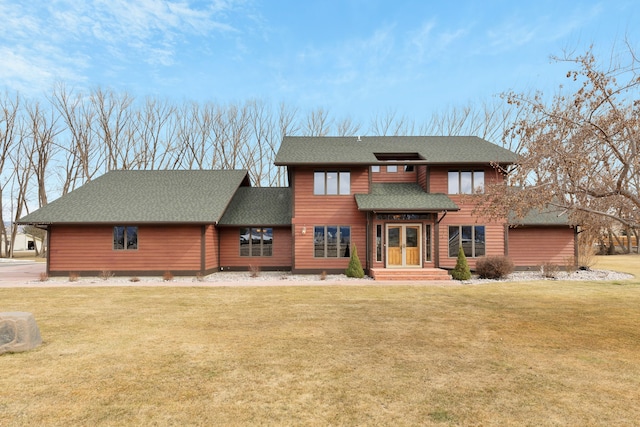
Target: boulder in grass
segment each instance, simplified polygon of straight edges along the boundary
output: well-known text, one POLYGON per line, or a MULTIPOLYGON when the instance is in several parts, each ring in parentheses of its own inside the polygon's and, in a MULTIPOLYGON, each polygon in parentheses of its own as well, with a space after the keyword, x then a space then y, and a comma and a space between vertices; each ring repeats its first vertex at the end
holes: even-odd
POLYGON ((39 346, 42 342, 39 329, 33 315, 27 312, 0 312, 0 354, 27 351, 39 346))

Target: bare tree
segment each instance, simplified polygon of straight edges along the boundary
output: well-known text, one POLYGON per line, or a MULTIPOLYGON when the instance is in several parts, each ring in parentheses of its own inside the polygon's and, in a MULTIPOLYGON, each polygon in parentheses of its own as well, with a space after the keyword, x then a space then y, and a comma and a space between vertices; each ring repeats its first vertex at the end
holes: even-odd
POLYGON ((101 157, 105 159, 105 172, 116 169, 132 169, 135 149, 134 133, 132 129, 132 106, 134 99, 126 92, 118 94, 111 90, 105 90, 98 88, 91 92, 90 99, 90 105, 95 113, 95 133, 102 153, 101 157))
POLYGON ((59 143, 60 146, 68 151, 76 151, 72 155, 68 155, 67 159, 73 159, 78 162, 77 167, 81 170, 77 175, 80 181, 90 181, 101 168, 102 160, 99 156, 100 152, 95 142, 95 134, 94 123, 95 113, 82 93, 76 93, 66 88, 64 84, 59 83, 54 88, 49 101, 59 113, 67 128, 61 134, 70 138, 69 144, 59 143))
POLYGON ((0 236, 4 244, 4 250, 0 250, 0 254, 9 254, 9 248, 13 246, 8 233, 4 216, 5 208, 5 198, 6 192, 14 178, 15 172, 13 168, 9 168, 9 156, 15 149, 17 141, 19 137, 18 121, 18 114, 20 107, 20 100, 17 95, 11 99, 6 92, 0 95, 0 236))
POLYGON ((175 113, 177 108, 167 101, 160 101, 154 98, 148 97, 141 111, 139 111, 136 117, 137 125, 137 131, 136 135, 140 144, 137 154, 137 165, 142 169, 170 169, 173 164, 176 160, 173 157, 176 151, 175 140, 177 130, 175 113))
MULTIPOLYGON (((425 135, 448 136, 468 135, 476 136, 492 142, 499 142, 503 140, 504 133, 510 126, 520 111, 507 108, 501 100, 492 100, 492 102, 471 102, 463 106, 450 108, 433 114, 430 118, 420 129, 420 133, 425 135)), ((513 141, 509 141, 507 148, 517 152, 520 148, 513 145, 513 141)))
POLYGON ((361 127, 360 123, 354 122, 350 116, 336 122, 336 127, 337 135, 345 137, 346 136, 356 136, 359 132, 361 127))
POLYGON ((329 117, 329 112, 321 107, 310 111, 306 117, 304 132, 305 136, 318 137, 327 136, 330 132, 332 120, 329 117))
POLYGON ((370 133, 375 136, 388 136, 415 135, 415 125, 413 120, 409 120, 406 116, 402 116, 398 117, 396 110, 389 109, 383 114, 376 114, 371 121, 370 126, 370 133))
MULTIPOLYGON (((13 213, 10 240, 11 244, 7 253, 9 258, 13 258, 13 248, 18 229, 15 225, 20 218, 27 205, 28 197, 29 184, 33 169, 31 166, 31 160, 34 156, 35 145, 33 139, 25 138, 21 136, 18 142, 15 146, 9 157, 12 164, 15 178, 12 190, 12 200, 14 204, 12 208, 13 213)), ((21 132, 20 135, 24 135, 27 132, 21 132)))
POLYGON ((531 96, 508 92, 504 97, 512 107, 523 111, 504 137, 519 140, 523 148, 517 171, 511 178, 511 183, 522 187, 517 191, 500 188, 492 189, 493 197, 488 198, 486 205, 500 202, 503 207, 509 206, 521 214, 532 208, 553 206, 570 216, 575 222, 585 224, 600 224, 592 218, 612 219, 622 229, 637 230, 640 225, 640 202, 638 176, 640 172, 640 103, 637 92, 640 88, 639 61, 629 45, 619 56, 612 56, 610 63, 600 63, 591 49, 583 55, 575 56, 567 55, 555 59, 577 67, 567 73, 569 86, 576 88, 570 93, 562 91, 546 102, 542 92, 531 96))
POLYGON ((29 160, 37 184, 38 202, 38 207, 42 207, 48 203, 47 188, 49 173, 49 164, 59 148, 55 144, 55 139, 60 131, 57 122, 58 118, 53 111, 44 111, 39 102, 35 102, 27 107, 30 130, 29 134, 30 146, 27 151, 31 156, 29 160))

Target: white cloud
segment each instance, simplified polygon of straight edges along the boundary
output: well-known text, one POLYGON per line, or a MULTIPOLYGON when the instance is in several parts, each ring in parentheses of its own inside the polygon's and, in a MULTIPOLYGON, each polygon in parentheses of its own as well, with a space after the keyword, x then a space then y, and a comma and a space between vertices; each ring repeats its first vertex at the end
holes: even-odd
POLYGON ((50 87, 53 80, 64 80, 74 83, 85 81, 91 73, 113 67, 113 69, 145 63, 153 67, 163 67, 172 66, 182 46, 189 43, 192 36, 210 39, 219 34, 240 33, 230 22, 229 14, 235 11, 236 1, 197 2, 182 0, 173 1, 161 0, 94 0, 85 2, 72 0, 17 2, 10 0, 0 0, 0 53, 0 77, 4 86, 20 90, 35 86, 40 90, 44 87, 50 87))

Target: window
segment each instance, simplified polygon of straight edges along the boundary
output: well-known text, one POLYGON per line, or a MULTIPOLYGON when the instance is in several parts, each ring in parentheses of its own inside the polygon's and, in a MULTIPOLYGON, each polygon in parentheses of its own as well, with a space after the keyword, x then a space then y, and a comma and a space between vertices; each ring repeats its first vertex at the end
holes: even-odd
POLYGON ((332 226, 314 226, 314 257, 319 258, 350 257, 350 226, 332 226))
POLYGON ((414 165, 405 165, 404 167, 404 171, 407 172, 414 172, 415 168, 414 170, 414 165))
POLYGON ((376 225, 376 261, 381 263, 382 259, 382 225, 376 225))
POLYGON ((459 248, 462 247, 466 257, 480 257, 485 255, 485 226, 449 226, 449 257, 457 257, 458 255, 459 248))
POLYGON ((273 250, 273 228, 240 228, 240 256, 247 257, 265 257, 272 256, 273 250))
POLYGON ((431 226, 430 224, 426 224, 424 225, 425 229, 425 244, 424 249, 425 257, 425 261, 430 262, 431 260, 431 226))
POLYGON ((465 194, 484 193, 484 171, 449 171, 448 176, 448 194, 465 194))
POLYGON ((350 195, 350 172, 346 171, 316 171, 314 174, 314 195, 350 195))
POLYGON ((378 165, 374 165, 376 166, 371 166, 371 172, 375 173, 379 173, 380 171, 380 166, 378 165))
POLYGON ((397 170, 397 165, 390 165, 386 166, 386 171, 389 173, 396 173, 398 169, 397 170))
POLYGON ((113 250, 136 250, 138 246, 138 227, 134 226, 115 226, 113 230, 113 250))

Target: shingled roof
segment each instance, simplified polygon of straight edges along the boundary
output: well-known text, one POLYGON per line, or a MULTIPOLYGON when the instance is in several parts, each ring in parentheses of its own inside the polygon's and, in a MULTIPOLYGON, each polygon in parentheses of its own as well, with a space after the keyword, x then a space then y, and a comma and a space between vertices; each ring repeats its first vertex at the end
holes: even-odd
POLYGON ((566 211, 557 208, 548 207, 544 209, 531 209, 524 217, 520 218, 513 212, 509 213, 508 222, 510 226, 566 226, 573 225, 570 220, 566 211))
POLYGON ((443 194, 439 193, 426 193, 418 184, 412 183, 377 183, 371 185, 371 193, 367 194, 355 194, 358 210, 379 212, 388 211, 417 212, 429 212, 456 211, 460 209, 450 198, 443 194))
POLYGON ((214 223, 219 221, 238 188, 242 185, 246 186, 250 185, 247 170, 224 170, 154 171, 111 171, 22 218, 18 224, 75 224, 90 223, 94 224, 153 223, 214 223))
POLYGON ((229 206, 218 224, 223 225, 257 225, 266 226, 291 225, 291 209, 292 189, 287 187, 244 187, 238 189, 229 206))
MULTIPOLYGON (((393 156, 410 158, 412 163, 423 164, 470 164, 487 163, 510 164, 516 162, 518 158, 517 154, 483 139, 472 136, 395 136, 373 137, 294 137, 288 136, 283 139, 275 160, 276 166, 312 165, 372 165, 393 163, 393 156)), ((408 163, 401 160, 395 163, 408 163)))

